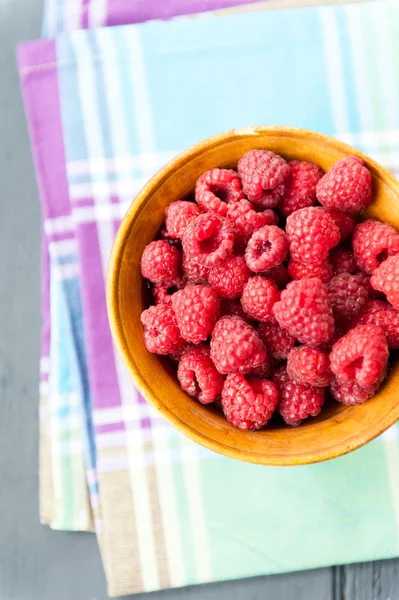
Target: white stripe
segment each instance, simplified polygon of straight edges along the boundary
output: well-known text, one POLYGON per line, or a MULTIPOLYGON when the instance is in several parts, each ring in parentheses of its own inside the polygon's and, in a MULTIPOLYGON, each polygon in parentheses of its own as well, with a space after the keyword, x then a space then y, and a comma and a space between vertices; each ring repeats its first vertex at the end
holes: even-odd
POLYGON ((39 392, 41 396, 44 396, 48 397, 50 389, 49 382, 47 381, 41 381, 39 385, 39 392))
POLYGON ((389 144, 399 147, 399 129, 385 129, 383 130, 365 130, 361 132, 353 132, 347 131, 339 133, 339 139, 348 143, 358 143, 361 139, 367 147, 374 146, 378 146, 380 143, 389 144))
POLYGON ((56 0, 46 0, 46 4, 45 8, 47 21, 47 38, 54 38, 57 34, 57 15, 56 0))
POLYGON ((51 395, 51 405, 52 409, 57 410, 68 408, 77 409, 82 410, 82 402, 79 393, 75 391, 67 393, 56 393, 54 391, 51 395))
POLYGON ((346 15, 349 29, 349 33, 348 38, 351 52, 352 62, 352 70, 357 97, 357 105, 361 127, 362 130, 374 130, 374 126, 373 113, 370 95, 370 91, 369 76, 367 70, 367 63, 364 48, 364 33, 361 24, 361 14, 357 5, 347 5, 343 7, 346 15))
MULTIPOLYGON (((194 499, 195 492, 199 492, 199 484, 198 464, 200 460, 214 460, 218 455, 199 447, 183 448, 187 440, 183 440, 181 448, 172 450, 168 447, 164 448, 166 452, 161 452, 162 448, 161 444, 157 447, 143 453, 137 450, 138 440, 132 438, 134 446, 130 447, 129 442, 126 448, 116 455, 108 456, 98 455, 97 468, 99 473, 127 469, 136 480, 137 471, 143 471, 139 476, 145 475, 145 467, 153 466, 170 476, 173 472, 173 464, 183 465, 185 482, 189 499, 194 497, 193 503, 189 500, 191 525, 193 532, 197 527, 196 523, 205 523, 203 510, 200 498, 194 499), (198 522, 194 521, 198 517, 198 522)), ((202 581, 209 580, 209 574, 208 561, 203 562, 201 552, 206 546, 205 534, 201 531, 194 541, 198 576, 202 581)), ((174 510, 177 510, 177 505, 171 502, 162 495, 162 504, 165 500, 169 507, 174 506, 174 510)), ((173 477, 169 477, 169 481, 173 484, 173 477)), ((172 517, 178 519, 177 513, 172 517)))
POLYGON ((83 5, 81 1, 78 2, 74 1, 67 1, 64 5, 64 31, 71 31, 83 28, 82 27, 82 12, 83 5))
POLYGON ((81 430, 82 422, 82 414, 75 414, 73 415, 69 415, 67 419, 59 419, 59 417, 55 415, 52 418, 51 429, 51 433, 55 440, 57 435, 63 432, 72 432, 81 430))
MULTIPOLYGON (((136 434, 136 429, 134 428, 126 432, 125 430, 116 432, 96 433, 96 444, 97 448, 110 448, 125 447, 126 445, 128 435, 134 437, 136 434)), ((177 433, 175 429, 171 427, 166 427, 164 423, 160 424, 154 424, 152 421, 151 428, 142 429, 141 435, 143 442, 152 441, 153 438, 162 442, 172 437, 176 437, 177 433)), ((138 423, 137 427, 141 427, 138 423)))
POLYGON ((98 483, 97 478, 97 473, 95 469, 87 469, 86 473, 87 481, 88 485, 91 486, 98 483))
POLYGON ((83 444, 81 439, 72 439, 74 440, 62 441, 58 443, 58 444, 54 446, 53 451, 53 456, 62 457, 76 455, 82 455, 83 451, 83 444))
POLYGON ((153 129, 150 99, 148 93, 148 88, 147 77, 140 36, 138 27, 131 27, 129 28, 122 28, 122 30, 128 50, 128 54, 131 65, 130 73, 131 77, 131 88, 133 91, 134 103, 133 101, 136 118, 136 123, 140 153, 142 152, 154 156, 155 140, 153 129))
POLYGON ((398 425, 396 424, 392 426, 381 435, 381 439, 384 441, 388 441, 397 440, 398 438, 398 425))
MULTIPOLYGON (((77 62, 77 73, 85 134, 88 151, 89 159, 95 158, 104 160, 105 156, 103 136, 96 92, 97 87, 94 75, 91 51, 84 36, 75 36, 73 40, 77 62)), ((159 586, 157 559, 155 548, 151 506, 151 500, 147 476, 145 469, 136 470, 133 477, 132 469, 129 468, 130 481, 137 529, 139 555, 144 591, 152 590, 159 586)), ((112 247, 114 235, 112 222, 100 221, 97 225, 104 281, 106 277, 109 258, 112 247)), ((123 410, 127 402, 126 393, 131 397, 136 392, 117 354, 115 355, 115 363, 121 396, 123 410), (127 390, 125 384, 127 379, 130 384, 127 390)), ((137 431, 137 439, 140 439, 140 431, 137 431)))
POLYGON ((117 204, 97 204, 90 206, 79 207, 73 208, 74 217, 77 223, 94 223, 109 222, 112 226, 114 221, 122 219, 131 204, 131 200, 117 204))
POLYGON ((39 417, 40 421, 46 421, 48 418, 49 414, 48 407, 46 406, 41 405, 40 407, 39 405, 39 417))
POLYGON ((74 231, 74 224, 73 219, 71 215, 65 215, 63 216, 55 217, 46 219, 44 223, 44 229, 46 234, 49 235, 59 234, 66 233, 74 231))
POLYGON ((92 197, 99 199, 109 200, 111 195, 122 196, 128 196, 132 200, 156 171, 156 167, 154 171, 140 178, 128 179, 113 181, 92 181, 84 183, 71 184, 69 187, 70 197, 72 201, 79 200, 83 198, 92 197))
POLYGON ((95 519, 94 521, 95 531, 98 533, 102 533, 103 531, 103 520, 101 519, 95 519))
POLYGON ((40 359, 40 373, 43 375, 49 374, 50 368, 50 357, 48 356, 42 356, 40 359))
POLYGON ((78 248, 77 240, 75 238, 66 239, 53 241, 49 245, 49 249, 51 256, 58 257, 63 257, 78 253, 77 252, 78 248))
POLYGON ((100 498, 98 493, 94 493, 90 494, 90 500, 93 510, 99 509, 100 507, 100 498))
POLYGON ((55 263, 51 265, 51 274, 55 276, 55 281, 62 281, 72 279, 79 277, 80 271, 80 267, 79 263, 73 263, 63 264, 59 264, 55 263))
POLYGON ((107 16, 107 0, 91 0, 89 7, 89 28, 97 28, 105 26, 108 23, 106 22, 107 16))
MULTIPOLYGON (((155 162, 160 166, 164 165, 177 155, 181 151, 161 151, 157 152, 149 152, 136 155, 127 154, 115 156, 114 158, 107 158, 99 161, 95 158, 89 161, 86 159, 71 161, 67 164, 67 170, 68 178, 91 175, 91 177, 98 176, 104 177, 109 174, 128 174, 133 171, 148 171, 155 162)), ((105 32, 110 30, 101 30, 105 32)), ((118 121, 122 121, 119 117, 118 121)))
POLYGON ((327 68, 329 83, 330 96, 332 100, 332 106, 334 117, 334 122, 336 131, 345 131, 349 130, 349 122, 347 108, 341 50, 339 30, 337 25, 335 11, 328 7, 320 7, 319 13, 323 30, 323 35, 325 54, 325 61, 327 68))
MULTIPOLYGON (((181 446, 184 458, 183 463, 183 468, 187 498, 187 502, 191 525, 191 532, 193 540, 195 563, 198 583, 212 581, 212 569, 211 567, 209 545, 207 537, 207 530, 199 468, 199 447, 193 442, 181 435, 181 446)), ((207 452, 211 456, 215 456, 213 453, 207 452)))

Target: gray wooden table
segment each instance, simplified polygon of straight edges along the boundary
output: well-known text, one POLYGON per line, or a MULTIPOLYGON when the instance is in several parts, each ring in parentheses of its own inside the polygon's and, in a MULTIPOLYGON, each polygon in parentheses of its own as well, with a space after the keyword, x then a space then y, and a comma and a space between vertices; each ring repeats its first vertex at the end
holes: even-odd
MULTIPOLYGON (((15 63, 15 47, 19 41, 39 38, 43 0, 0 0, 0 282, 0 519, 0 600, 106 600, 105 582, 95 538, 89 534, 54 532, 38 523, 37 459, 38 433, 38 374, 40 319, 40 241, 39 202, 19 88, 18 76, 15 63)), ((203 586, 146 595, 146 599, 177 600, 399 600, 399 560, 373 563, 203 586)))

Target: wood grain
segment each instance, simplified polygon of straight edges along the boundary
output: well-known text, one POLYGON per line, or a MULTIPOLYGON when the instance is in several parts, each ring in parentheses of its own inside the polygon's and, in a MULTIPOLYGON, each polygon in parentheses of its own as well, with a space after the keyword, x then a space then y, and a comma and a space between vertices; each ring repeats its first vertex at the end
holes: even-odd
MULTIPOLYGON (((330 403, 316 419, 309 419, 296 429, 280 424, 254 432, 244 431, 234 427, 219 412, 188 397, 180 388, 175 373, 164 359, 147 351, 144 345, 140 317, 142 310, 148 306, 147 287, 141 276, 140 261, 143 249, 155 237, 163 222, 165 209, 170 202, 192 193, 197 179, 205 170, 217 167, 234 167, 245 152, 254 148, 268 148, 288 158, 316 162, 325 171, 338 159, 353 153, 360 154, 355 149, 327 136, 303 130, 280 127, 256 127, 236 130, 215 136, 194 146, 166 165, 141 191, 123 221, 116 239, 110 263, 108 283, 108 304, 110 321, 115 341, 130 373, 141 392, 174 426, 197 442, 226 456, 260 464, 279 465, 297 465, 320 461, 342 455, 361 446, 383 432, 399 418, 399 401, 396 391, 399 385, 399 362, 394 364, 383 387, 371 400, 360 406, 348 406, 330 403)), ((374 200, 367 213, 391 223, 399 229, 399 184, 386 170, 361 154, 372 174, 374 190, 374 200)))

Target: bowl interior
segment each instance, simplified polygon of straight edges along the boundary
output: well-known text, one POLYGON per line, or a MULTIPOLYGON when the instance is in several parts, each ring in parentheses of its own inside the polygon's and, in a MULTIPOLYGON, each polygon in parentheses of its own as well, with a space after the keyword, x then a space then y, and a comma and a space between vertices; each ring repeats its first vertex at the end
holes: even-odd
POLYGON ((363 157, 372 174, 375 200, 366 214, 388 222, 399 229, 399 185, 393 177, 378 165, 343 143, 312 132, 283 128, 260 128, 233 131, 211 138, 188 150, 166 166, 142 190, 127 214, 118 233, 111 260, 108 284, 108 304, 112 330, 123 359, 142 394, 171 422, 185 434, 211 449, 231 457, 263 464, 288 465, 315 462, 343 454, 360 446, 374 438, 399 418, 399 366, 395 356, 391 362, 390 373, 384 385, 374 398, 361 406, 351 407, 332 402, 328 404, 317 418, 311 418, 295 429, 278 423, 257 432, 242 431, 230 425, 217 410, 202 405, 189 397, 180 389, 173 367, 164 358, 148 353, 143 342, 140 314, 149 304, 148 290, 140 275, 140 260, 143 249, 157 234, 164 218, 165 207, 171 202, 188 195, 193 191, 196 180, 204 171, 216 167, 235 167, 240 157, 250 149, 265 148, 276 152, 287 158, 316 162, 325 171, 337 160, 353 152, 363 157))

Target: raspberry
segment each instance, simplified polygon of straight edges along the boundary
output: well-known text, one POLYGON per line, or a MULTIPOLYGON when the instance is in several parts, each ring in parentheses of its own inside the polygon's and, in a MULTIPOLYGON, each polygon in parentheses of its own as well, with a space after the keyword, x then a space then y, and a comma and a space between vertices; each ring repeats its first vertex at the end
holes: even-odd
POLYGON ((216 292, 207 286, 198 285, 196 286, 187 285, 184 289, 177 291, 172 297, 172 306, 176 315, 176 320, 183 338, 196 344, 207 339, 212 331, 219 314, 219 300, 216 292))
POLYGON ((254 231, 265 225, 277 224, 278 218, 275 212, 270 209, 265 210, 261 212, 256 211, 254 205, 247 200, 242 200, 228 206, 227 218, 234 226, 237 231, 239 236, 246 240, 250 238, 254 231))
POLYGON ((388 258, 376 269, 374 271, 371 277, 370 282, 373 288, 386 294, 388 301, 399 311, 399 255, 395 255, 388 258))
POLYGON ((152 289, 153 297, 155 305, 162 303, 171 303, 171 297, 177 290, 182 289, 185 285, 187 281, 183 278, 179 278, 172 286, 166 285, 159 285, 155 284, 152 289))
POLYGON ((232 253, 234 241, 234 234, 231 224, 225 219, 213 213, 205 213, 192 220, 187 228, 183 237, 183 249, 186 255, 187 260, 191 262, 195 262, 210 268, 223 261, 232 253))
POLYGON ((279 394, 279 401, 277 410, 287 424, 294 426, 298 426, 305 419, 310 416, 316 416, 321 412, 321 408, 324 402, 324 389, 315 387, 308 384, 297 383, 290 378, 285 367, 280 367, 273 375, 273 380, 277 387, 279 394))
POLYGON ((282 215, 286 217, 299 209, 316 205, 316 187, 318 182, 323 175, 322 170, 316 165, 309 162, 292 160, 288 163, 291 169, 291 175, 286 185, 286 191, 279 203, 279 210, 282 215))
POLYGON ((262 364, 266 357, 266 352, 263 344, 255 330, 247 323, 239 317, 235 316, 229 317, 226 316, 219 319, 214 328, 211 341, 211 357, 218 371, 223 374, 227 374, 239 370, 243 373, 246 373, 262 364))
POLYGON ((197 284, 206 283, 208 279, 210 269, 207 267, 194 262, 188 259, 186 254, 183 251, 182 256, 182 268, 184 276, 190 284, 197 284))
POLYGON ((196 201, 204 210, 219 214, 221 216, 226 216, 229 203, 237 202, 245 198, 240 178, 235 170, 229 169, 221 169, 215 168, 204 173, 196 182, 195 197, 196 201))
POLYGON ((359 313, 366 304, 368 300, 368 296, 366 288, 360 284, 356 276, 348 273, 344 273, 334 277, 328 285, 328 291, 333 312, 336 323, 340 325, 345 325, 351 322, 359 313))
POLYGON ((249 241, 245 253, 245 259, 248 266, 252 271, 257 272, 265 271, 282 262, 286 258, 288 251, 288 242, 287 237, 282 229, 274 225, 267 225, 254 232, 249 241))
POLYGON ((198 399, 203 404, 207 404, 213 402, 222 391, 223 385, 223 378, 216 369, 210 357, 210 350, 207 345, 203 344, 188 350, 182 357, 179 363, 177 375, 183 390, 191 396, 198 399))
POLYGON ((249 377, 246 380, 241 373, 234 373, 227 376, 223 387, 222 396, 222 405, 224 413, 228 421, 237 427, 246 430, 254 430, 259 429, 266 425, 272 416, 278 403, 278 392, 274 383, 254 377, 249 377))
POLYGON ((233 300, 221 299, 220 312, 221 316, 237 316, 241 317, 245 321, 250 323, 254 321, 243 309, 241 304, 239 300, 233 300))
POLYGON ((217 265, 210 270, 208 279, 211 287, 221 296, 226 298, 233 299, 240 297, 242 295, 243 289, 250 276, 250 272, 243 257, 234 256, 230 256, 222 262, 217 265))
POLYGON ((264 322, 270 321, 273 317, 272 307, 279 300, 280 292, 275 283, 269 279, 260 276, 256 276, 249 279, 245 285, 243 291, 241 301, 242 306, 245 312, 253 318, 259 321, 264 322))
POLYGON ((288 264, 288 272, 292 279, 297 280, 305 278, 314 277, 320 278, 323 283, 328 283, 332 279, 333 275, 332 267, 329 261, 327 260, 321 263, 315 264, 304 263, 296 260, 291 259, 288 264))
POLYGON ((288 356, 287 365, 287 372, 291 379, 298 383, 308 384, 317 387, 327 387, 331 379, 330 363, 328 354, 317 348, 310 348, 306 346, 301 346, 292 349, 288 356))
POLYGON ((296 338, 290 335, 287 330, 282 328, 277 321, 274 319, 267 323, 262 323, 258 325, 257 330, 259 336, 262 341, 263 342, 268 354, 273 358, 279 360, 286 359, 296 342, 296 338))
POLYGON ((328 258, 329 250, 338 244, 340 240, 339 229, 330 215, 320 207, 309 207, 298 210, 287 218, 286 231, 289 243, 289 247, 292 259, 302 262, 315 264, 325 262, 328 258))
POLYGON ((200 207, 193 202, 179 200, 172 203, 166 208, 165 215, 165 224, 168 235, 172 238, 182 239, 185 231, 189 223, 203 212, 200 207))
POLYGON ((156 306, 152 306, 141 313, 141 321, 144 326, 144 341, 148 351, 157 354, 167 354, 175 352, 184 345, 184 341, 181 336, 179 328, 177 324, 175 313, 172 307, 168 304, 163 303, 156 306))
POLYGON ((331 382, 329 388, 332 395, 337 401, 346 405, 359 405, 370 399, 376 392, 382 383, 383 378, 377 381, 375 385, 365 389, 360 387, 355 381, 351 381, 345 384, 341 383, 334 377, 331 382))
POLYGON ((342 273, 353 273, 356 269, 356 261, 354 256, 352 252, 341 246, 333 248, 330 252, 330 260, 334 274, 338 275, 342 273))
POLYGON ((371 176, 369 170, 365 167, 362 159, 356 156, 348 156, 336 162, 320 180, 317 185, 316 194, 320 203, 327 208, 337 209, 342 211, 355 212, 360 211, 367 207, 372 201, 372 189, 371 176))
POLYGON ((329 209, 324 209, 327 214, 333 219, 338 228, 340 232, 341 242, 348 238, 354 230, 356 222, 354 218, 351 214, 337 210, 329 209))
POLYGON ((311 346, 318 346, 329 341, 334 332, 334 320, 326 286, 322 282, 319 278, 309 278, 290 282, 285 290, 281 291, 281 300, 274 305, 273 310, 275 316, 280 325, 301 342, 311 346))
POLYGON ((143 277, 156 284, 171 285, 179 278, 179 270, 180 254, 178 250, 163 240, 158 240, 150 243, 144 249, 141 260, 141 272, 143 277))
POLYGON ((238 172, 241 177, 243 189, 249 200, 266 208, 272 208, 276 206, 285 192, 287 180, 291 170, 287 162, 280 156, 268 150, 251 150, 244 155, 238 162, 238 172))
POLYGON ((380 300, 370 300, 361 312, 355 322, 356 325, 371 324, 380 327, 383 331, 386 337, 387 342, 389 349, 399 349, 399 313, 387 302, 380 300))
POLYGON ((392 226, 372 219, 369 219, 358 224, 355 228, 352 241, 353 249, 357 264, 361 270, 371 273, 375 269, 389 256, 394 255, 399 253, 399 234, 392 226))
POLYGON ((384 372, 386 367, 389 353, 387 343, 383 331, 378 327, 374 325, 358 325, 350 331, 335 343, 330 354, 331 369, 340 383, 346 383, 352 381, 356 381, 361 388, 368 388, 374 385, 384 372))
POLYGON ((291 278, 287 269, 284 265, 280 263, 279 265, 272 267, 262 274, 274 281, 280 289, 284 289, 291 278))

